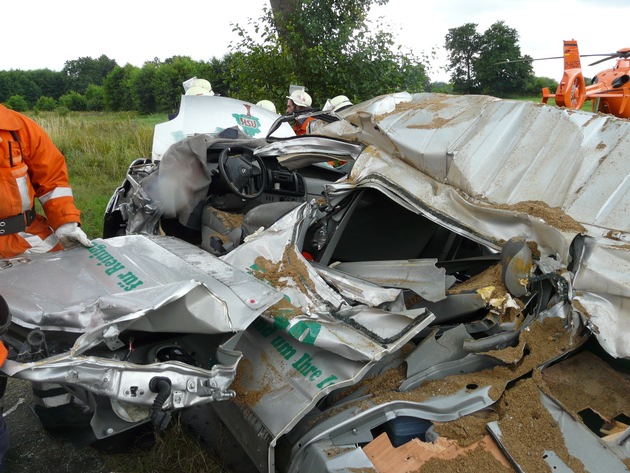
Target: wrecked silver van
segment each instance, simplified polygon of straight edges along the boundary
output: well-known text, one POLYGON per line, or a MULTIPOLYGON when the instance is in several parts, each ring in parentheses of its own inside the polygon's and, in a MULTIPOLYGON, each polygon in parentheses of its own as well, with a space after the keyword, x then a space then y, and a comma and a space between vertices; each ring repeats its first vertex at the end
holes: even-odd
MULTIPOLYGON (((175 245, 174 254, 192 252, 179 274, 202 286, 215 305, 194 298, 194 317, 206 321, 193 329, 205 337, 218 309, 231 313, 233 284, 223 278, 230 273, 256 289, 256 306, 237 324, 222 327, 234 367, 223 388, 235 394, 197 404, 185 380, 201 374, 189 372, 179 378, 166 368, 163 376, 176 378, 177 391, 166 395, 158 411, 180 411, 181 420, 223 451, 238 471, 415 471, 459 465, 468 470, 511 471, 627 471, 630 455, 630 377, 629 312, 630 280, 628 194, 630 122, 612 117, 490 97, 400 93, 379 97, 342 111, 339 120, 318 127, 317 134, 268 142, 251 150, 252 156, 273 158, 289 171, 316 161, 348 160, 349 173, 322 185, 323 194, 275 211, 283 202, 274 201, 240 209, 220 207, 222 201, 202 198, 197 243, 183 242, 158 223, 164 210, 157 191, 142 203, 159 212, 148 232, 95 241, 106 248, 114 245, 132 268, 151 268, 168 280, 170 265, 142 262, 138 244, 175 245), (220 296, 209 276, 220 281, 228 291, 220 296)), ((184 308, 174 304, 151 322, 109 331, 109 319, 96 331, 87 331, 91 350, 116 351, 105 343, 104 334, 115 333, 123 353, 167 319, 179 317, 184 308)), ((215 343, 190 349, 177 342, 179 327, 164 326, 184 353, 211 358, 219 346, 215 343)), ((112 287, 105 300, 122 319, 134 311, 117 301, 120 289, 112 287)), ((192 370, 189 356, 168 361, 184 371, 192 370)), ((51 311, 44 314, 65 327, 68 318, 51 311)), ((135 287, 122 299, 135 301, 135 287)), ((84 382, 83 389, 92 394, 97 388, 84 382)), ((72 251, 88 258, 89 249, 78 249, 72 251)), ((75 361, 72 349, 63 357, 75 361)), ((123 381, 118 392, 130 391, 123 381)))
MULTIPOLYGON (((347 177, 327 187, 325 198, 305 204, 221 258, 268 283, 286 295, 248 328, 236 347, 245 357, 233 385, 237 394, 234 401, 210 406, 260 471, 338 471, 349 468, 383 471, 415 471, 427 463, 455 461, 472 467, 479 461, 514 470, 626 471, 629 453, 628 382, 629 275, 627 193, 629 121, 490 97, 398 94, 374 99, 344 112, 344 119, 319 130, 325 137, 363 143, 365 147, 347 177)), ((293 142, 270 145, 289 162, 293 142)))

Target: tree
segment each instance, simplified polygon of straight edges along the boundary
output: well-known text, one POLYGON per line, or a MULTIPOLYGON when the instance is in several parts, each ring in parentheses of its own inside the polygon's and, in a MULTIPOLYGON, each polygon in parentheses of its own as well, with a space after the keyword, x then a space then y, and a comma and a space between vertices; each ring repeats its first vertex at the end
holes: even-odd
POLYGON ((134 110, 133 89, 132 90, 133 77, 139 68, 128 64, 123 67, 117 66, 108 74, 103 83, 105 108, 111 111, 125 111, 134 110))
POLYGON ((57 99, 62 95, 69 91, 67 87, 65 74, 59 71, 53 71, 49 69, 39 69, 37 70, 25 71, 26 76, 37 85, 40 91, 41 95, 50 97, 57 99))
POLYGON ((552 91, 556 90, 558 86, 558 81, 555 79, 547 77, 538 77, 532 75, 528 80, 523 91, 525 95, 540 95, 543 88, 547 88, 552 91))
POLYGON ((523 93, 532 81, 533 71, 529 56, 522 56, 518 42, 518 34, 515 29, 509 27, 502 21, 493 23, 481 36, 476 32, 477 24, 469 23, 457 28, 450 29, 446 37, 445 45, 448 52, 448 69, 451 73, 451 78, 454 92, 467 94, 480 93, 504 97, 523 93), (508 64, 498 64, 506 61, 516 60, 508 64))
POLYGON ((519 35, 516 30, 507 26, 504 22, 498 21, 491 25, 483 34, 480 47, 480 53, 475 63, 475 68, 477 79, 481 87, 481 93, 501 97, 505 97, 522 92, 526 87, 529 78, 534 76, 533 69, 530 56, 522 56, 518 42, 519 35), (506 64, 497 64, 515 59, 519 59, 519 61, 506 64))
POLYGON ((475 71, 474 64, 479 56, 481 47, 481 36, 476 32, 477 24, 473 23, 468 23, 459 27, 449 29, 445 39, 445 48, 448 53, 448 62, 447 69, 451 74, 451 81, 453 85, 453 91, 457 93, 468 94, 474 93, 478 91, 479 87, 475 71))
POLYGON ((208 63, 199 63, 198 77, 210 80, 214 93, 223 96, 228 96, 230 88, 227 79, 229 75, 229 55, 226 55, 221 59, 214 57, 208 63))
POLYGON ((155 59, 154 61, 145 62, 140 70, 132 77, 130 85, 134 99, 134 108, 143 114, 151 114, 157 112, 157 105, 153 81, 160 64, 159 60, 155 59))
POLYGON ((89 111, 103 111, 105 108, 105 100, 104 87, 93 84, 89 84, 85 92, 86 108, 89 111))
POLYGON ((158 111, 164 113, 171 113, 178 110, 182 93, 184 93, 183 86, 184 81, 193 77, 204 78, 212 82, 212 78, 200 76, 201 69, 199 63, 186 56, 176 56, 166 60, 155 72, 152 82, 156 102, 158 111))
POLYGON ((41 94, 41 90, 39 87, 26 72, 19 70, 11 70, 0 75, 0 102, 3 102, 13 96, 20 96, 27 104, 27 109, 34 105, 37 99, 41 94))
POLYGON ((103 85, 105 79, 108 75, 117 65, 115 60, 109 59, 106 55, 101 55, 97 60, 90 57, 84 57, 73 60, 67 61, 62 71, 66 75, 68 82, 68 90, 73 90, 80 93, 85 93, 88 84, 103 85))
POLYGON ((250 30, 238 25, 234 28, 239 36, 230 59, 230 86, 232 95, 254 102, 263 98, 282 103, 283 108, 290 84, 304 85, 313 97, 315 105, 323 105, 326 99, 342 93, 356 102, 382 94, 406 89, 413 92, 423 91, 429 81, 424 67, 414 55, 394 46, 393 34, 383 29, 382 25, 374 25, 366 21, 372 3, 385 4, 388 0, 273 0, 271 4, 272 10, 265 8, 257 22, 249 21, 250 30))

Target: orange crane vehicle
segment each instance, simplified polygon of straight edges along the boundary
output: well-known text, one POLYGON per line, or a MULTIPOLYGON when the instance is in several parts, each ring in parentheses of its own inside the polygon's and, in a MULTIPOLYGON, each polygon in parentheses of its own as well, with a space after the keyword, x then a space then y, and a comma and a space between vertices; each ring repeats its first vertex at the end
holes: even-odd
POLYGON ((617 58, 616 64, 612 68, 606 69, 596 74, 590 85, 586 85, 582 70, 578 48, 576 40, 564 40, 564 74, 554 94, 550 93, 548 88, 542 88, 542 102, 546 104, 551 97, 555 100, 556 105, 572 109, 581 109, 586 101, 592 101, 592 111, 610 114, 622 118, 630 118, 630 48, 623 48, 612 54, 594 54, 581 56, 606 56, 588 66, 592 66, 613 58, 617 58))

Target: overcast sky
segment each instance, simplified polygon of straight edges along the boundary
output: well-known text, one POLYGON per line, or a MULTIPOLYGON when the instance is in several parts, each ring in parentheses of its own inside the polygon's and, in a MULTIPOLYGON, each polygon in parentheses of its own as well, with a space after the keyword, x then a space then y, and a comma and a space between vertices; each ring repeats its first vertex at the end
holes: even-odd
MULTIPOLYGON (((139 67, 146 61, 156 58, 163 60, 176 55, 189 56, 196 60, 207 60, 227 54, 230 43, 238 39, 231 26, 235 23, 246 25, 249 18, 257 19, 268 1, 259 0, 176 2, 160 0, 111 0, 107 2, 89 2, 73 0, 30 0, 16 5, 4 16, 3 27, 4 47, 0 57, 0 70, 28 70, 44 68, 60 71, 66 61, 86 57, 97 58, 104 54, 122 66, 129 63, 139 67)), ((432 63, 431 80, 448 80, 448 74, 439 69, 445 65, 444 38, 449 29, 476 22, 478 32, 483 33, 493 22, 502 21, 518 32, 521 52, 536 58, 562 55, 562 40, 577 39, 581 54, 608 54, 630 45, 627 23, 630 16, 630 0, 440 0, 425 2, 406 0, 390 0, 386 7, 373 7, 372 17, 383 17, 391 26, 399 43, 420 55, 436 48, 440 54, 438 62, 432 63)), ((562 63, 559 59, 533 62, 536 75, 561 79, 562 63)), ((593 67, 585 66, 599 58, 582 58, 585 76, 589 78, 599 71, 615 64, 612 60, 593 67)))

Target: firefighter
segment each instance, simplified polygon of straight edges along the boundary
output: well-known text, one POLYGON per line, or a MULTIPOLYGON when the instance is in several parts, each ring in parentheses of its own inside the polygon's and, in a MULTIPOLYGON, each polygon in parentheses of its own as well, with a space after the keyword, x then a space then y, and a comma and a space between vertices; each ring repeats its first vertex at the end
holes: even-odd
POLYGON ((209 96, 213 95, 212 91, 200 86, 192 86, 186 91, 185 95, 207 96, 209 96))
POLYGON ((196 79, 195 83, 194 85, 202 88, 206 90, 208 95, 212 96, 215 95, 210 82, 208 80, 204 79, 196 79))
POLYGON ((275 107, 274 103, 269 100, 264 99, 256 103, 256 105, 266 109, 275 113, 277 113, 276 107, 275 107))
POLYGON ((81 244, 88 247, 93 245, 80 227, 80 212, 75 205, 69 181, 65 159, 42 128, 31 119, 0 104, 0 258, 8 258, 25 253, 41 253, 60 250, 81 244), (46 217, 35 212, 34 197, 38 197, 46 217))
MULTIPOLYGON (((80 227, 80 212, 75 205, 64 157, 43 129, 31 119, 0 104, 0 258, 8 258, 31 253, 46 253, 81 245, 89 247, 93 244, 80 227), (39 200, 45 216, 37 213, 34 204, 35 196, 39 200)), ((52 385, 37 387, 34 382, 33 391, 36 405, 58 407, 70 403, 70 394, 60 392, 60 386, 52 385)), ((0 425, 0 450, 8 446, 8 438, 5 425, 0 425)), ((0 360, 3 364, 8 352, 0 341, 0 360)), ((0 399, 3 395, 7 377, 0 377, 0 399)), ((57 418, 67 415, 67 410, 58 413, 57 418)))
POLYGON ((299 89, 292 92, 290 96, 287 96, 287 105, 286 114, 294 114, 295 119, 292 125, 296 135, 303 135, 307 133, 309 122, 313 121, 314 117, 311 116, 300 119, 300 115, 314 111, 311 107, 312 101, 310 95, 301 89, 299 89))
POLYGON ((352 106, 352 102, 344 95, 339 95, 330 100, 331 108, 333 112, 339 112, 348 108, 352 106))

